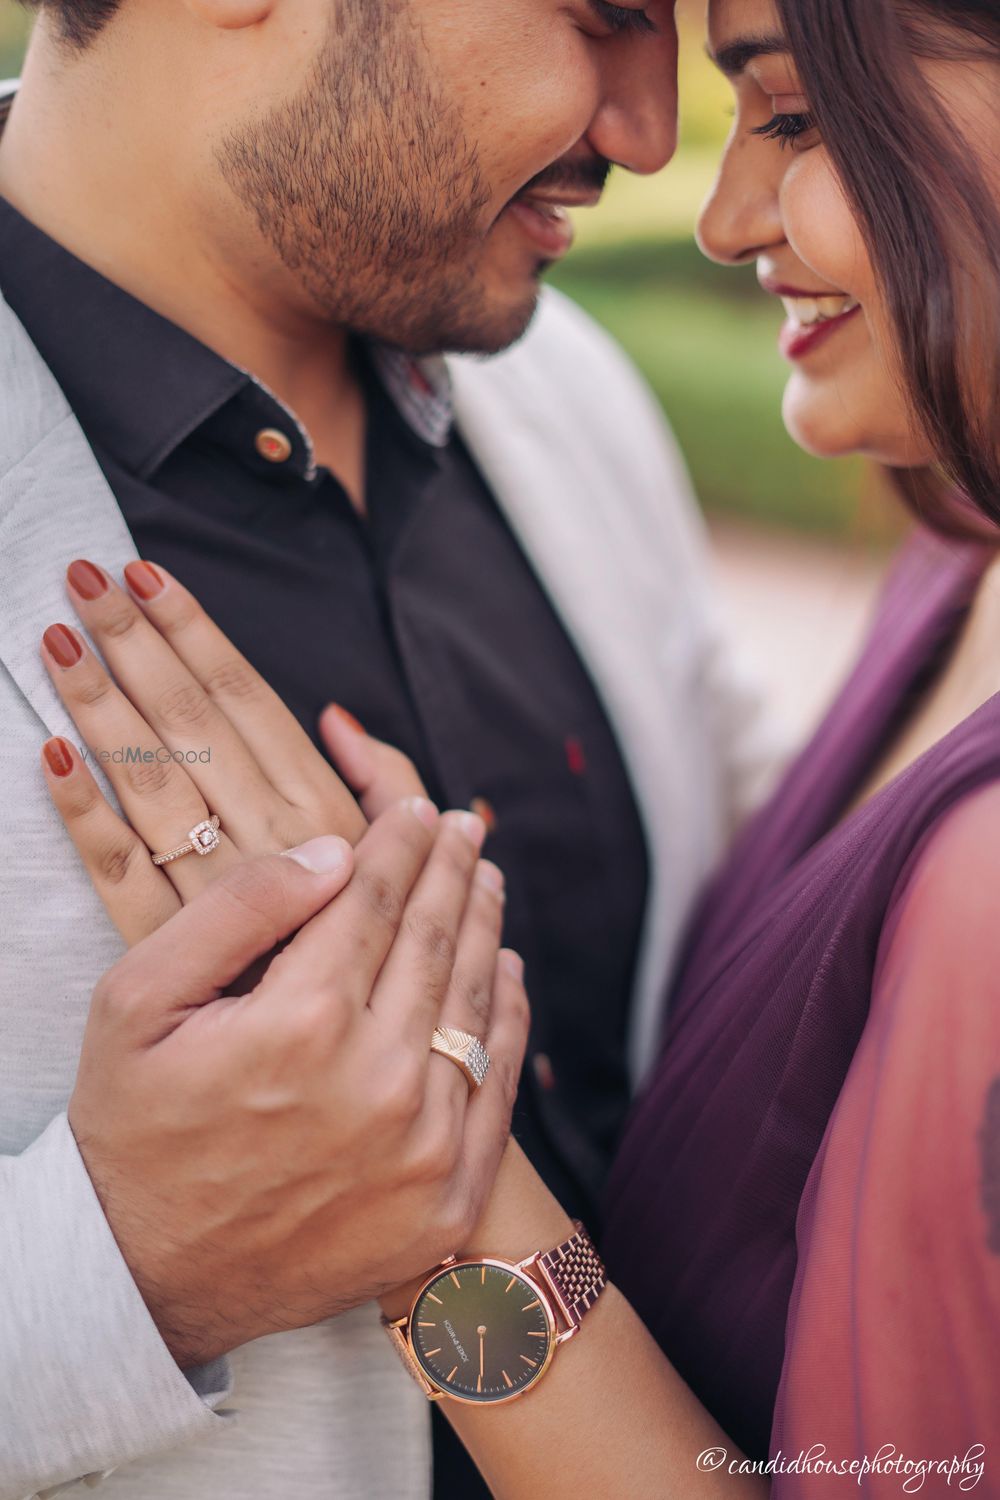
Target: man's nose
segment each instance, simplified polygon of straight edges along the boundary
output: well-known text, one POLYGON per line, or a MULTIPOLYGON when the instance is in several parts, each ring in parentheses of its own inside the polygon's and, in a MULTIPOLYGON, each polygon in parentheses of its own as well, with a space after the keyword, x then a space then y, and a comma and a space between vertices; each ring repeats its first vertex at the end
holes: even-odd
POLYGON ((606 64, 602 101, 586 138, 598 155, 636 174, 647 175, 660 171, 672 158, 676 150, 678 129, 677 34, 672 22, 658 35, 638 39, 630 46, 618 48, 606 64))

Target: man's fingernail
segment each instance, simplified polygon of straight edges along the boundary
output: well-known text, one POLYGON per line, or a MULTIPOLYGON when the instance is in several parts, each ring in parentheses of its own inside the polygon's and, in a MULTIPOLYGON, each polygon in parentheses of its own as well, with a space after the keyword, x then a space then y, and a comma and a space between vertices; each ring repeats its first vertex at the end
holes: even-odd
POLYGON ((503 894, 505 887, 505 879, 501 870, 493 862, 482 860, 478 863, 474 878, 477 883, 498 896, 503 894))
POLYGON ((485 841, 487 830, 486 825, 482 818, 471 812, 456 812, 448 815, 449 820, 472 844, 476 851, 480 849, 485 841))
POLYGON ((368 734, 367 733, 360 721, 351 713, 339 704, 331 704, 333 710, 342 721, 351 729, 355 732, 364 735, 368 734))
POLYGON ((45 758, 51 772, 56 776, 65 777, 73 771, 73 760, 71 750, 67 741, 60 737, 55 737, 45 742, 43 747, 45 758))
POLYGON ((342 867, 350 856, 350 847, 346 841, 336 836, 320 836, 288 850, 282 851, 282 856, 292 860, 313 873, 330 873, 342 867))
POLYGON ((75 636, 66 625, 60 623, 51 626, 44 632, 43 641, 49 653, 61 668, 70 668, 82 659, 82 650, 75 636))
POLYGON ((165 586, 163 578, 155 567, 144 560, 130 562, 124 567, 124 576, 131 590, 142 600, 150 600, 160 593, 165 586))
POLYGON ((524 962, 520 955, 512 950, 503 950, 499 957, 499 961, 507 973, 519 983, 523 978, 524 972, 524 962))
POLYGON ((409 809, 415 816, 429 828, 435 827, 439 817, 438 809, 428 799, 420 797, 405 799, 403 805, 409 809))
POLYGON ((67 580, 75 592, 88 601, 96 599, 108 591, 108 582, 102 571, 89 561, 80 559, 72 561, 67 570, 67 580))

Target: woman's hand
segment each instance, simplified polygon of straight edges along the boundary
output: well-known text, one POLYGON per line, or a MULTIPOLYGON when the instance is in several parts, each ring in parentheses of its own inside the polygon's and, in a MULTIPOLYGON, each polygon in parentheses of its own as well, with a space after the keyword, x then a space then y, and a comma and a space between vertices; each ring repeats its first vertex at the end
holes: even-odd
POLYGON ((72 562, 66 576, 71 601, 104 659, 94 654, 78 632, 61 623, 48 627, 41 656, 90 753, 113 785, 125 818, 112 808, 80 753, 63 738, 46 742, 42 761, 52 798, 116 927, 128 945, 141 941, 219 877, 248 858, 281 851, 322 834, 338 834, 355 844, 371 819, 391 803, 424 792, 419 777, 404 755, 369 738, 349 715, 331 705, 319 720, 322 737, 361 800, 361 806, 276 694, 206 614, 194 597, 164 570, 147 562, 132 562, 125 570, 128 593, 91 561, 72 562), (221 819, 221 844, 210 856, 188 855, 159 868, 149 856, 182 844, 189 828, 215 814, 221 819))

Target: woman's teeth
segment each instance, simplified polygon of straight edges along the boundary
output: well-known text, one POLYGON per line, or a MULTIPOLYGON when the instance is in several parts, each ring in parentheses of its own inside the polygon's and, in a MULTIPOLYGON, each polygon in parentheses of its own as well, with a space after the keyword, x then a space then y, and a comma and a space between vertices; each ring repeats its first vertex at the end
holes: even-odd
POLYGON ((782 301, 790 320, 799 327, 806 328, 841 317, 857 308, 859 304, 858 300, 845 295, 826 295, 817 297, 782 297, 782 301))

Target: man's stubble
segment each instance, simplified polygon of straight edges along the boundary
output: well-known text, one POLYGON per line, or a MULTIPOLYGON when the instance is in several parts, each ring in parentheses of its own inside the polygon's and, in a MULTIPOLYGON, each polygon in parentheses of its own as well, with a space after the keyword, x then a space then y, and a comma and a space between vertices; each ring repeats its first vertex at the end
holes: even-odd
POLYGON ((232 129, 216 153, 221 172, 285 267, 296 274, 307 296, 335 324, 418 354, 454 350, 492 353, 520 337, 534 312, 534 290, 518 309, 491 310, 476 266, 485 236, 484 212, 490 201, 476 148, 468 138, 458 111, 436 82, 408 0, 343 0, 333 8, 329 34, 303 89, 260 119, 232 129))

